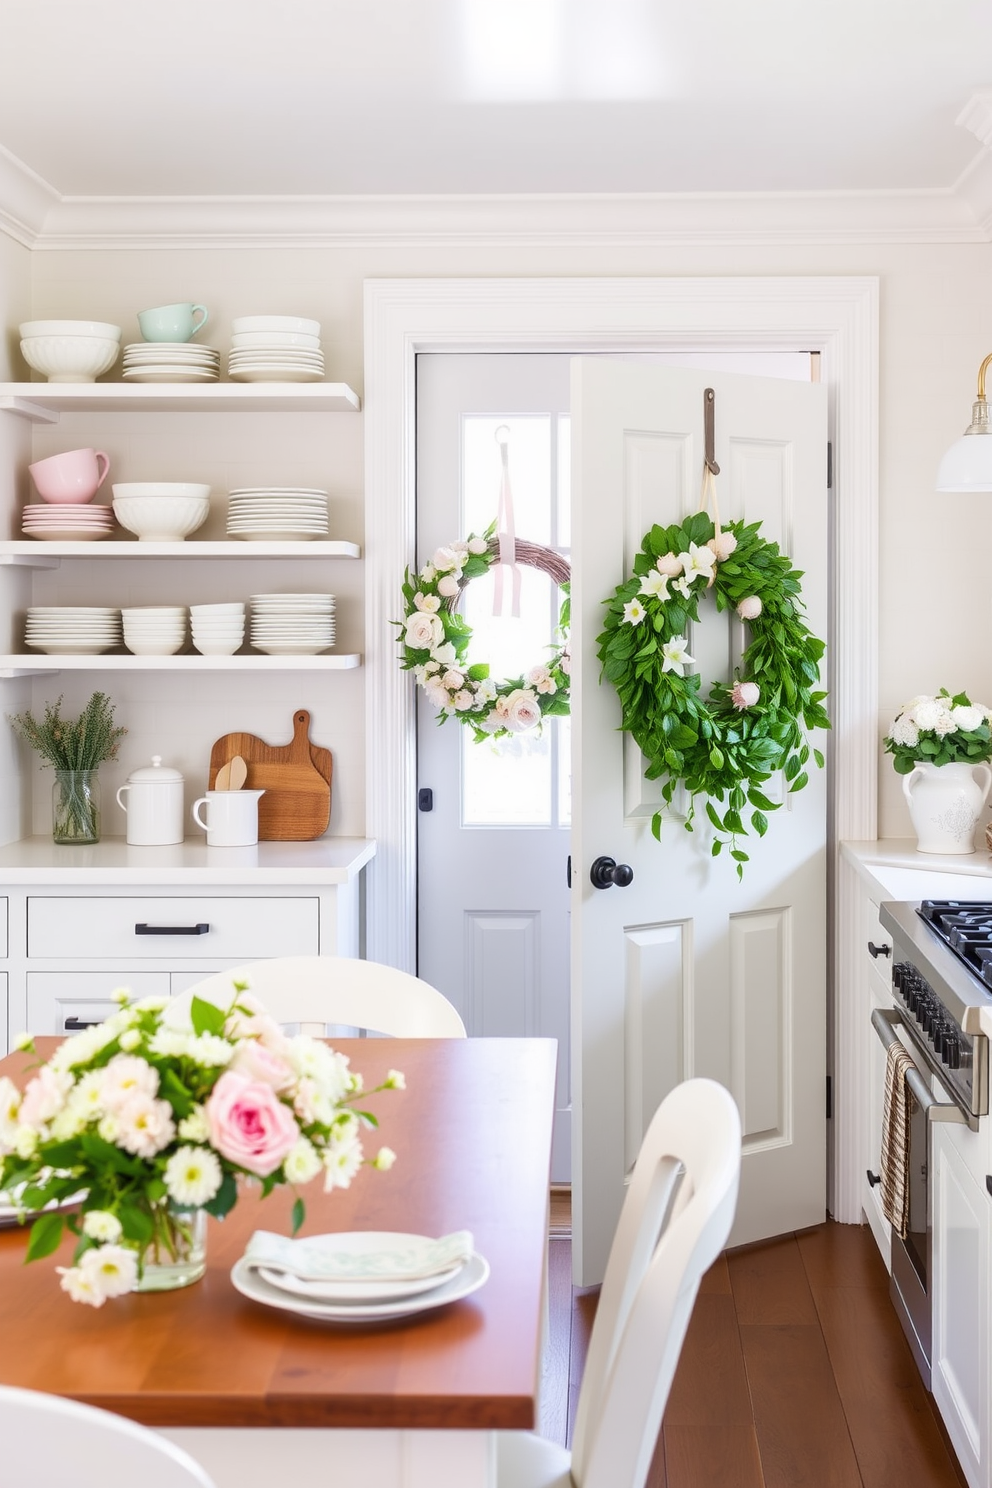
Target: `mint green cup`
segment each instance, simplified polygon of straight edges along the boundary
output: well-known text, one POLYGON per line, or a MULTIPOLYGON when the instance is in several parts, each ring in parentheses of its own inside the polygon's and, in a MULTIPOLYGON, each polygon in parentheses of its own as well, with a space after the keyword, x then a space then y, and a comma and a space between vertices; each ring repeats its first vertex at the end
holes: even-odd
POLYGON ((147 342, 168 342, 179 343, 189 341, 207 322, 208 312, 205 306, 191 303, 176 303, 139 312, 137 318, 143 339, 147 342))

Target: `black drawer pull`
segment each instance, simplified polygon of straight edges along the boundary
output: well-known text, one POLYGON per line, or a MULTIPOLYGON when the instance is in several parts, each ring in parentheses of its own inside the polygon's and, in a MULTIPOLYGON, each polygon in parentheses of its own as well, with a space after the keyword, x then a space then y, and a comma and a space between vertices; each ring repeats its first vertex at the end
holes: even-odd
POLYGON ((71 1032, 81 1031, 90 1027, 98 1026, 102 1020, 97 1019, 89 1020, 84 1020, 73 1017, 67 1017, 64 1021, 64 1031, 71 1032))
POLYGON ((990 1195, 992 1195, 992 1176, 988 1175, 986 1177, 986 1188, 990 1195))
POLYGON ((871 1170, 867 1170, 867 1177, 870 1187, 874 1187, 881 1183, 881 1179, 880 1175, 874 1174, 871 1170))
POLYGON ((876 945, 870 940, 867 947, 871 956, 876 960, 879 956, 890 957, 892 952, 891 946, 885 944, 881 945, 876 945))
POLYGON ((156 926, 145 923, 135 923, 135 935, 154 936, 179 935, 186 936, 197 936, 209 933, 210 925, 204 922, 199 922, 194 925, 180 926, 156 926))

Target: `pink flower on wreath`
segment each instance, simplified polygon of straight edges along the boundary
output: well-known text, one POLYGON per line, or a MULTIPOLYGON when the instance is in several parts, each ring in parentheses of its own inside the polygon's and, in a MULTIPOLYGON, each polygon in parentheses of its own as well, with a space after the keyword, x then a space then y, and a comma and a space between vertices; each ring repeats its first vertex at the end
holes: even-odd
POLYGON ((205 1111, 209 1124, 211 1144, 222 1157, 242 1168, 261 1177, 267 1176, 280 1166, 299 1138, 299 1128, 290 1109, 280 1100, 270 1085, 229 1069, 219 1079, 205 1105, 205 1111))
POLYGON ((731 691, 731 701, 736 709, 742 711, 756 705, 760 696, 760 689, 758 685, 752 682, 736 682, 731 691))
POLYGON ((761 599, 757 596, 752 595, 744 598, 737 605, 737 613, 742 620, 752 620, 757 618, 762 612, 763 605, 761 599))

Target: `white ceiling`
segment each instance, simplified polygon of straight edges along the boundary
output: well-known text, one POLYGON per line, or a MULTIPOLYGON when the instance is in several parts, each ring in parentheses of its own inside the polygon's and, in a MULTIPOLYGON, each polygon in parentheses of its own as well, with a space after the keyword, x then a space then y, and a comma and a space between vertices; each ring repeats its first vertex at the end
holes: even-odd
POLYGON ((392 195, 396 194, 950 191, 984 152, 975 135, 955 122, 972 95, 992 88, 992 0, 0 0, 0 146, 62 198, 392 195))

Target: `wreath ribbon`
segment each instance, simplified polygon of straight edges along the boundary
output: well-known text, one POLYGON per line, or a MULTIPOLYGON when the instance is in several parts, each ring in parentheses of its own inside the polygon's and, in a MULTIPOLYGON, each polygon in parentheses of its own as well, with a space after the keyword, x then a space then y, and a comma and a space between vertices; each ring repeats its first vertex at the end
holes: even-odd
MULTIPOLYGON (((698 511, 706 514, 712 501, 712 518, 715 539, 721 536, 721 526, 716 481, 715 476, 708 463, 704 461, 700 500, 698 511)), ((716 576, 715 571, 710 577, 707 585, 708 589, 713 586, 716 576)))
POLYGON ((520 618, 521 573, 517 563, 514 507, 509 468, 508 451, 510 432, 506 425, 501 425, 495 432, 496 441, 500 449, 501 463, 501 476, 497 512, 498 559, 494 577, 494 616, 502 616, 504 608, 504 569, 509 567, 512 577, 511 613, 513 618, 520 618))

